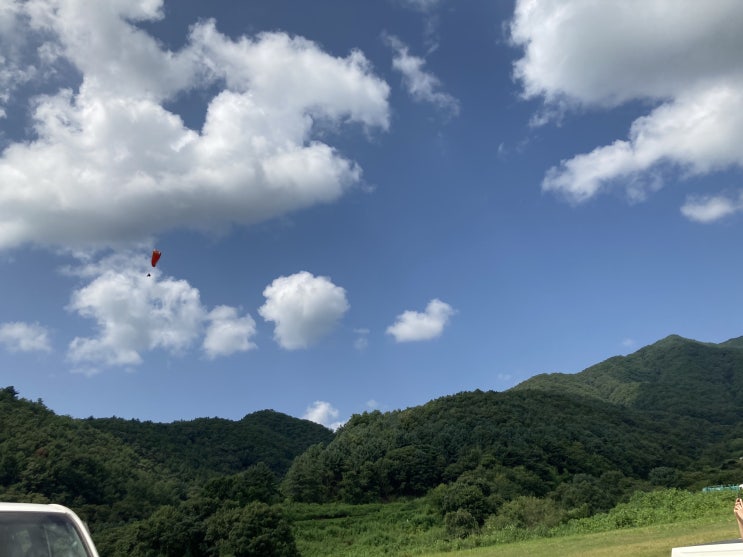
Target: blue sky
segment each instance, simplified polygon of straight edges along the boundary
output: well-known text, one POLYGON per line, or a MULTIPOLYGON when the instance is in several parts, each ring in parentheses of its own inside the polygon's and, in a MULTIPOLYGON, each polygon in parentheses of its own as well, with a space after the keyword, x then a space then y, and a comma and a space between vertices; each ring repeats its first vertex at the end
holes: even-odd
POLYGON ((673 334, 715 343, 740 335, 743 132, 743 4, 733 0, 656 2, 387 0, 376 2, 269 0, 253 1, 1 0, 0 19, 0 381, 61 414, 163 421, 217 416, 233 420, 266 407, 334 427, 360 411, 405 408, 466 389, 504 390, 539 372, 574 372, 673 334), (148 262, 154 248, 164 253, 156 270, 148 262))

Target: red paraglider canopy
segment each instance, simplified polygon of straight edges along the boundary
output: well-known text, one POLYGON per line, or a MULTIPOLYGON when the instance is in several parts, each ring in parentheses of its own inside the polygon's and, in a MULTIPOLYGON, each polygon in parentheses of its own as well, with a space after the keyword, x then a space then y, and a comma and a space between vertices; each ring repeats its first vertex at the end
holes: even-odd
POLYGON ((161 252, 158 250, 153 250, 151 258, 151 263, 152 267, 155 267, 161 256, 161 252))

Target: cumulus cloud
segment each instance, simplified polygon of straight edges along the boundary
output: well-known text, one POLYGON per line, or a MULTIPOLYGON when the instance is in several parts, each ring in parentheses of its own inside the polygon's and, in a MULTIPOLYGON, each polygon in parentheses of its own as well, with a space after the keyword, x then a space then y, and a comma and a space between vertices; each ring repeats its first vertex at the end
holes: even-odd
POLYGON ((459 114, 459 101, 451 95, 440 90, 441 82, 436 76, 429 72, 424 71, 425 59, 411 55, 407 46, 397 37, 390 35, 385 35, 384 40, 395 52, 393 59, 393 68, 402 74, 403 85, 413 99, 419 102, 428 102, 454 115, 459 114))
POLYGON ((138 365, 142 360, 141 352, 159 348, 173 352, 183 351, 199 336, 206 311, 200 300, 199 292, 185 281, 162 277, 155 269, 151 277, 146 276, 145 265, 106 269, 88 284, 74 292, 68 309, 96 322, 98 333, 95 337, 77 337, 70 343, 68 356, 72 362, 78 365, 107 366, 138 365))
POLYGON ((524 56, 515 63, 515 76, 524 85, 524 94, 528 97, 543 96, 550 102, 561 98, 590 105, 613 106, 638 98, 659 99, 675 97, 679 91, 733 74, 740 75, 741 68, 738 53, 743 44, 743 38, 738 31, 743 13, 743 7, 735 0, 718 0, 704 6, 693 0, 656 0, 649 2, 634 0, 606 5, 588 0, 518 0, 511 26, 511 38, 515 44, 524 48, 524 56))
POLYGON ((743 94, 726 86, 721 86, 703 91, 680 95, 676 100, 663 104, 647 115, 636 120, 631 127, 629 140, 618 140, 610 145, 596 148, 590 153, 578 155, 549 170, 543 183, 543 189, 557 191, 578 202, 586 200, 620 181, 633 199, 642 198, 644 193, 658 187, 658 174, 654 172, 660 164, 674 163, 689 175, 704 174, 734 165, 743 166, 743 98, 743 94))
POLYGON ((113 366, 134 366, 143 362, 143 353, 159 349, 172 354, 183 354, 204 334, 203 349, 210 358, 252 348, 249 339, 254 332, 254 322, 250 316, 239 317, 236 309, 221 305, 210 312, 201 302, 199 291, 186 281, 165 276, 157 269, 150 269, 145 258, 138 258, 125 254, 117 254, 111 257, 81 265, 74 273, 89 279, 88 283, 73 292, 67 309, 95 322, 96 331, 94 336, 78 336, 71 341, 67 356, 77 370, 91 374, 113 366))
POLYGON ((237 309, 229 306, 218 306, 207 315, 209 323, 203 345, 205 351, 209 357, 226 356, 234 353, 247 351, 257 346, 249 340, 256 334, 256 323, 250 315, 239 317, 237 309))
POLYGON ((514 74, 527 98, 543 97, 548 112, 574 107, 612 108, 631 100, 645 100, 657 106, 632 124, 628 137, 562 161, 547 172, 542 186, 545 190, 558 192, 574 202, 582 202, 612 188, 623 187, 632 199, 639 200, 663 184, 663 173, 670 167, 683 176, 700 175, 731 167, 743 167, 743 62, 739 55, 743 45, 743 35, 738 31, 743 23, 743 4, 732 0, 721 0, 703 5, 691 0, 633 1, 607 4, 580 0, 538 2, 525 0, 517 3, 510 31, 513 42, 524 49, 524 56, 515 63, 514 74))
POLYGON ((306 411, 302 418, 322 425, 334 431, 341 427, 344 422, 338 420, 339 411, 330 404, 330 403, 322 401, 315 401, 312 405, 308 406, 306 411))
POLYGON ((13 352, 29 352, 38 351, 47 352, 51 351, 51 345, 48 330, 44 327, 37 323, 15 322, 0 324, 0 344, 4 345, 7 350, 13 352))
POLYGON ((259 314, 266 320, 274 323, 274 339, 284 348, 290 350, 305 348, 315 343, 334 329, 349 307, 344 289, 332 283, 328 277, 317 277, 306 271, 302 271, 293 275, 278 277, 262 292, 266 299, 265 304, 259 308, 259 314))
POLYGON ((450 305, 438 299, 434 299, 429 302, 424 313, 407 310, 397 317, 395 323, 387 328, 386 332, 394 337, 397 342, 405 342, 429 340, 440 337, 450 318, 454 315, 455 311, 450 305))
POLYGON ((740 192, 737 196, 725 195, 726 194, 702 196, 689 196, 681 209, 682 214, 692 221, 703 223, 713 222, 743 210, 743 192, 740 192))
MULTIPOLYGON (((70 246, 111 245, 145 239, 162 230, 186 227, 220 230, 231 224, 250 224, 316 204, 335 200, 361 179, 361 167, 318 138, 318 126, 354 122, 367 128, 388 128, 388 85, 374 74, 365 56, 357 50, 342 58, 329 55, 313 42, 278 32, 234 39, 219 32, 214 20, 195 23, 182 50, 171 52, 132 22, 162 19, 162 0, 119 1, 89 4, 68 0, 39 0, 12 4, 19 34, 46 46, 78 70, 81 81, 30 100, 34 135, 9 145, 0 157, 0 249, 31 243, 70 246), (192 90, 212 91, 217 86, 225 87, 209 101, 202 130, 188 129, 181 117, 165 108, 169 100, 192 90)), ((7 57, 11 49, 0 41, 0 55, 7 57)))

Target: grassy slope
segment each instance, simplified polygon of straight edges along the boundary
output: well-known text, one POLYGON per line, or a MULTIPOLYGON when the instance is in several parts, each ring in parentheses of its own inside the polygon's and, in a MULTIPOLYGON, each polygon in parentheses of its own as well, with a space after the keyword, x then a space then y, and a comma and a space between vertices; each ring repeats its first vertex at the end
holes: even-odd
POLYGON ((673 547, 711 543, 716 541, 733 539, 736 532, 734 520, 730 519, 704 520, 685 522, 669 525, 659 525, 647 527, 617 530, 609 532, 532 540, 464 551, 439 553, 428 553, 425 557, 552 557, 556 555, 563 557, 608 557, 618 556, 649 557, 668 557, 673 547))
POLYGON ((303 557, 374 557, 387 555, 439 557, 596 556, 630 555, 634 557, 669 556, 672 547, 701 544, 733 539, 737 534, 729 492, 721 492, 706 494, 670 490, 663 492, 649 493, 618 506, 606 514, 561 525, 540 534, 532 530, 497 530, 486 524, 480 533, 462 540, 449 538, 424 499, 384 504, 356 505, 293 505, 290 511, 297 545, 303 557), (623 518, 627 524, 642 524, 634 527, 618 528, 613 524, 622 523, 623 518))

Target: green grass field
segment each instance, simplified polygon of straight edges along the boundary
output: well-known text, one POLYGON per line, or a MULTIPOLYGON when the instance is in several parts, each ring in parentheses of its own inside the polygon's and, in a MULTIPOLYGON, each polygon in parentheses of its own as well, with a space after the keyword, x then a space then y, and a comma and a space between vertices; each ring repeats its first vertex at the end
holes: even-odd
POLYGON ((621 556, 644 557, 669 557, 673 547, 701 544, 737 538, 737 530, 732 516, 731 519, 714 522, 704 521, 694 521, 637 528, 624 529, 600 533, 536 539, 527 541, 453 552, 426 553, 425 557, 552 557, 558 555, 562 557, 606 557, 621 556))
POLYGON ((424 499, 384 504, 356 505, 293 505, 290 511, 297 546, 303 557, 371 557, 393 556, 404 557, 514 557, 518 556, 603 557, 607 556, 670 557, 672 547, 702 544, 737 538, 738 534, 729 494, 723 493, 707 494, 668 490, 642 494, 604 514, 559 525, 553 528, 531 529, 512 528, 503 530, 486 524, 480 531, 462 540, 448 535, 441 521, 424 499))

